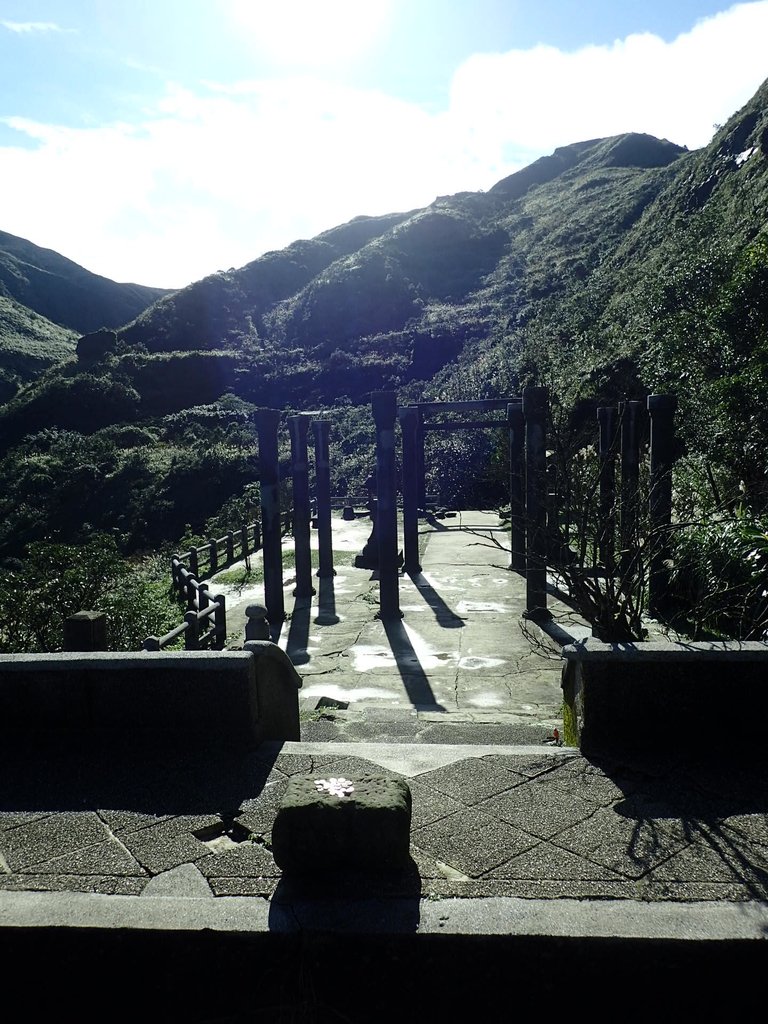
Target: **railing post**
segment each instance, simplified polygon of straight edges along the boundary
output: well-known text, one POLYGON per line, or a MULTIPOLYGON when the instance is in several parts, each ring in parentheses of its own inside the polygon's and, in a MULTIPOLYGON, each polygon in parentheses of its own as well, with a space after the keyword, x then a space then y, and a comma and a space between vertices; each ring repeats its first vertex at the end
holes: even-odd
POLYGON ((377 475, 377 520, 379 547, 379 559, 380 619, 400 618, 402 614, 399 605, 397 509, 396 500, 395 424, 397 413, 396 393, 390 391, 372 392, 372 408, 376 429, 377 475))
POLYGON ((262 516, 264 581, 265 601, 270 622, 274 625, 282 624, 285 619, 283 584, 282 548, 279 477, 279 464, 277 435, 280 412, 274 409, 262 409, 257 411, 256 418, 259 441, 260 502, 262 516))
POLYGON ((192 547, 189 552, 189 569, 191 573, 195 578, 199 578, 199 572, 198 553, 197 548, 192 547))
POLYGON ((535 618, 550 617, 547 607, 547 581, 546 558, 547 551, 546 464, 546 422, 548 395, 546 387, 528 387, 523 390, 523 409, 525 421, 526 496, 526 617, 535 618))
POLYGON ((223 649, 226 643, 227 632, 226 613, 226 600, 224 594, 220 594, 215 596, 213 600, 216 604, 216 609, 214 613, 214 624, 215 640, 217 648, 223 649))
POLYGON ((311 597, 315 592, 312 583, 312 574, 310 532, 311 509, 310 504, 307 435, 309 427, 309 416, 300 414, 288 417, 291 446, 291 467, 293 490, 293 530, 295 561, 296 585, 293 595, 298 598, 311 597))
POLYGON ((400 421, 402 441, 403 503, 404 559, 404 569, 410 575, 418 575, 421 571, 419 552, 418 499, 418 458, 417 454, 418 412, 416 407, 411 406, 398 409, 398 417, 400 421))
POLYGON ((195 650, 199 649, 199 624, 196 610, 190 609, 185 613, 184 618, 187 627, 184 634, 185 649, 190 650, 195 650))
POLYGON ((216 538, 211 538, 208 543, 209 551, 209 574, 212 575, 216 573, 218 569, 218 546, 216 538))
POLYGON ((235 561, 234 550, 234 534, 231 530, 226 533, 226 558, 228 565, 235 561))
POLYGON ((673 395, 654 395, 647 398, 647 406, 650 419, 650 474, 649 519, 650 535, 652 539, 649 572, 649 611, 652 616, 657 616, 662 610, 668 594, 669 574, 666 564, 669 552, 669 530, 671 525, 672 503, 672 471, 675 458, 674 417, 677 406, 677 398, 673 395))
POLYGON ((615 479, 616 445, 616 409, 612 407, 598 407, 597 412, 599 427, 599 517, 597 544, 598 559, 608 573, 612 573, 614 565, 615 519, 615 500, 616 496, 615 479))
POLYGON ((524 452, 525 430, 525 422, 522 398, 507 404, 507 418, 509 434, 510 474, 509 480, 510 514, 510 545, 511 551, 510 568, 520 573, 526 572, 525 538, 524 452))
POLYGON ((198 587, 198 609, 203 612, 209 605, 209 585, 206 583, 201 583, 198 587))
POLYGON ((156 652, 161 650, 159 638, 151 636, 145 639, 143 643, 142 650, 150 652, 156 652))
POLYGON ((183 589, 182 583, 180 578, 181 560, 180 555, 174 554, 171 558, 171 565, 172 587, 177 593, 181 593, 183 589))
POLYGON ((315 473, 317 508, 318 552, 319 565, 317 574, 318 578, 326 578, 334 576, 332 536, 332 523, 329 444, 330 420, 321 419, 313 421, 312 425, 315 441, 315 473))
POLYGON ((242 524, 240 531, 240 540, 241 554, 242 558, 246 558, 249 554, 249 547, 248 528, 246 524, 242 524))
POLYGON ((253 551, 256 552, 261 549, 261 532, 260 523, 257 521, 252 524, 253 538, 253 551))

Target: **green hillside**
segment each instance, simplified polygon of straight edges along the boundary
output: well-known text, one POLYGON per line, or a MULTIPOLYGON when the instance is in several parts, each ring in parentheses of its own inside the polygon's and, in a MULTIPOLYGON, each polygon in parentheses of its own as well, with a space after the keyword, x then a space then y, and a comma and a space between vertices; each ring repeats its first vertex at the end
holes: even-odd
POLYGON ((22 384, 34 380, 44 370, 61 362, 73 354, 76 336, 105 327, 116 328, 129 321, 168 290, 131 284, 120 284, 90 272, 55 252, 0 230, 0 402, 9 399, 22 384))
POLYGON ((54 251, 40 247, 22 238, 0 231, 0 296, 11 298, 53 321, 83 334, 104 327, 115 328, 133 318, 151 303, 166 293, 167 289, 156 288, 133 284, 121 284, 90 272, 54 251))
POLYGON ((9 400, 16 392, 23 382, 34 379, 51 366, 61 363, 74 355, 77 336, 76 332, 58 325, 11 299, 0 296, 0 402, 9 400))

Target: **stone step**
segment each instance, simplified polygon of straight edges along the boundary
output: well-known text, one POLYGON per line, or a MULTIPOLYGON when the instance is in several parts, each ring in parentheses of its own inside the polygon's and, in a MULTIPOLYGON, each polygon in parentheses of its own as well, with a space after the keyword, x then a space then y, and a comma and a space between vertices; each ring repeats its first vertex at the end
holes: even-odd
POLYGON ((457 745, 556 745, 557 741, 553 726, 516 713, 474 711, 443 713, 392 706, 368 706, 357 704, 352 708, 342 708, 326 705, 302 712, 301 741, 316 743, 389 743, 457 745))

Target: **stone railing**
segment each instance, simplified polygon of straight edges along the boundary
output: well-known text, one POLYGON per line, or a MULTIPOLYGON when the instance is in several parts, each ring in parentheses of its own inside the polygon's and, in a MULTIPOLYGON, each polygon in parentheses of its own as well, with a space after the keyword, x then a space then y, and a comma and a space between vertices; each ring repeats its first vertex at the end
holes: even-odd
MULTIPOLYGON (((262 549, 261 524, 256 521, 242 526, 237 530, 229 532, 220 538, 212 538, 203 545, 191 547, 187 552, 174 554, 171 559, 172 587, 179 597, 186 601, 187 607, 183 622, 162 637, 151 636, 145 639, 143 646, 144 651, 157 651, 165 649, 183 636, 185 650, 223 649, 227 638, 226 600, 223 594, 211 595, 208 584, 204 580, 238 561, 244 560, 262 549)), ((283 530, 290 529, 291 513, 286 511, 282 516, 283 530)))

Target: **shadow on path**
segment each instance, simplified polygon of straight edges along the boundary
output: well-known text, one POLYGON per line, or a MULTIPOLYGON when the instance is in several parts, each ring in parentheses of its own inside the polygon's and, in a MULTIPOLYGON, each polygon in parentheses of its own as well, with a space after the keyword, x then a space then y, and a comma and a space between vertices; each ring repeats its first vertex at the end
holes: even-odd
POLYGON ((311 612, 311 598, 296 598, 291 616, 289 631, 286 643, 286 653, 294 665, 306 664, 310 659, 307 650, 311 612))
POLYGON ((434 613, 439 623, 446 628, 460 628, 464 626, 465 620, 453 611, 433 587, 423 573, 419 572, 408 574, 426 603, 434 613))
POLYGON ((405 628, 399 619, 385 619, 382 623, 408 697, 412 705, 428 705, 435 710, 441 711, 447 710, 436 701, 434 693, 405 628))
POLYGON ((48 815, 58 812, 71 812, 122 811, 156 816, 219 814, 226 818, 236 815, 244 800, 253 800, 261 793, 279 754, 282 743, 261 744, 256 750, 223 749, 222 743, 137 744, 135 737, 82 735, 75 743, 71 738, 39 738, 25 747, 12 744, 0 753, 0 772, 3 778, 0 811, 48 815))
POLYGON ((317 625, 330 625, 337 624, 340 620, 336 612, 334 581, 332 576, 327 577, 319 577, 318 584, 319 593, 318 596, 318 613, 314 620, 317 625))

